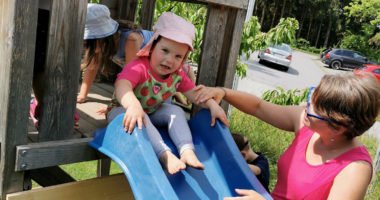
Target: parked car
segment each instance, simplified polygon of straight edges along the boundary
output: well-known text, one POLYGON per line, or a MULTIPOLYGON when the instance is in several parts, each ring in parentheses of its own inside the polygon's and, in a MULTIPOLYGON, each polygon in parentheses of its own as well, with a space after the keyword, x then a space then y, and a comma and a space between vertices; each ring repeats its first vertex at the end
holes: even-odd
POLYGON ((378 80, 380 83, 380 65, 372 64, 365 64, 364 67, 355 69, 354 72, 355 74, 359 74, 364 72, 368 72, 374 74, 374 75, 378 80))
POLYGON ((332 48, 328 48, 324 49, 320 55, 320 58, 323 58, 326 54, 332 50, 332 48))
POLYGON ((265 61, 277 64, 281 66, 284 71, 288 70, 291 63, 292 57, 292 51, 291 47, 287 44, 278 44, 276 45, 271 45, 266 49, 263 51, 259 52, 258 56, 260 65, 261 64, 265 62, 265 61))
POLYGON ((344 49, 333 49, 329 51, 322 57, 322 62, 326 64, 330 67, 334 69, 340 69, 344 68, 349 69, 353 69, 361 67, 365 64, 369 62, 368 61, 367 57, 356 51, 344 49))

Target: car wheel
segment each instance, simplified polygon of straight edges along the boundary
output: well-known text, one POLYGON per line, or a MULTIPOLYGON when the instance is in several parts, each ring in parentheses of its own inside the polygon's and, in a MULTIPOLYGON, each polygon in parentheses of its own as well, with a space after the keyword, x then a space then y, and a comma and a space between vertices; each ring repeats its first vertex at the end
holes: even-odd
POLYGON ((337 70, 341 68, 342 66, 342 62, 338 60, 334 60, 333 62, 332 60, 331 66, 330 64, 331 68, 332 68, 337 70))

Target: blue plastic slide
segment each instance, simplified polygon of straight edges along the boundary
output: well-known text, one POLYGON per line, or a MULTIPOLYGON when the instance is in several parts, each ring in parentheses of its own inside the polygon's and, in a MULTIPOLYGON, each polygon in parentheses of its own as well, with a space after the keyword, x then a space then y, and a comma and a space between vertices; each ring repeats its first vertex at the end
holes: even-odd
MULTIPOLYGON (((205 165, 205 170, 199 170, 189 167, 174 175, 168 174, 161 166, 148 139, 145 129, 141 130, 135 129, 133 133, 129 134, 124 131, 122 125, 122 115, 119 116, 109 124, 107 128, 97 131, 94 140, 90 142, 90 145, 111 158, 120 166, 128 180, 136 200, 144 199, 151 200, 166 199, 170 200, 181 199, 190 199, 194 200, 201 199, 221 199, 228 196, 236 196, 234 188, 253 189, 268 199, 272 199, 253 174, 242 157, 228 129, 218 122, 214 127, 210 126, 211 118, 208 110, 202 110, 189 121, 196 153, 199 159, 205 165)), ((174 153, 178 155, 166 131, 163 129, 160 131, 167 144, 171 147, 174 153)))

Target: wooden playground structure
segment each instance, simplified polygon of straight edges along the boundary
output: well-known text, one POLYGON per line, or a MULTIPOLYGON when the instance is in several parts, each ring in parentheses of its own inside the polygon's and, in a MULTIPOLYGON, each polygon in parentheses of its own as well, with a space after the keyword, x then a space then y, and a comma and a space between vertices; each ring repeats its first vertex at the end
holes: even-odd
MULTIPOLYGON (((87 133, 79 136, 75 135, 73 114, 76 108, 76 98, 80 73, 79 68, 81 60, 82 41, 86 14, 87 0, 1 0, 0 5, 0 105, 3 114, 0 118, 0 200, 39 199, 133 199, 133 195, 123 175, 107 176, 109 172, 109 159, 88 146, 88 142, 93 138, 87 133), (47 7, 50 13, 43 81, 44 89, 42 114, 38 133, 28 132, 29 105, 31 97, 34 62, 36 50, 37 25, 38 11, 42 1, 47 7), (98 178, 78 182, 60 168, 59 165, 85 161, 98 160, 98 178), (31 190, 31 180, 36 181, 42 188, 31 190)), ((179 0, 180 2, 202 4, 206 6, 208 10, 204 33, 201 57, 198 67, 197 84, 232 87, 239 50, 244 20, 246 16, 249 0, 179 0)), ((138 0, 104 0, 100 2, 106 5, 111 9, 114 18, 125 19, 135 21, 138 0)), ((142 0, 140 23, 144 29, 152 29, 155 0, 142 0)))

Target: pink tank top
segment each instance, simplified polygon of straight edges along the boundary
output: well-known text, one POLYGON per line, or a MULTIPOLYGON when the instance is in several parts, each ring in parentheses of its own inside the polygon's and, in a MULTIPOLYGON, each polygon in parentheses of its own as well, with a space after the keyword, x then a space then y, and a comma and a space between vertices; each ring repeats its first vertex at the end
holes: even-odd
POLYGON ((272 197, 275 199, 287 199, 296 200, 305 199, 310 200, 327 199, 335 177, 342 169, 352 162, 361 160, 370 163, 372 166, 372 162, 368 152, 364 146, 360 146, 347 151, 334 159, 320 165, 311 165, 306 162, 306 150, 309 142, 314 132, 305 126, 299 130, 296 137, 286 151, 282 154, 277 163, 278 171, 278 181, 272 193, 272 197))

